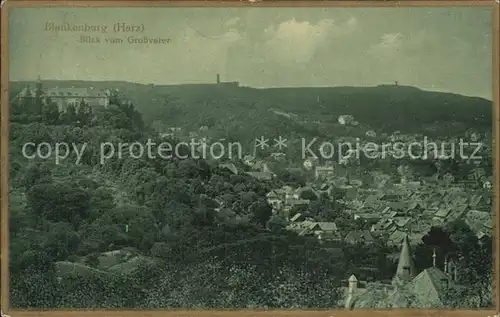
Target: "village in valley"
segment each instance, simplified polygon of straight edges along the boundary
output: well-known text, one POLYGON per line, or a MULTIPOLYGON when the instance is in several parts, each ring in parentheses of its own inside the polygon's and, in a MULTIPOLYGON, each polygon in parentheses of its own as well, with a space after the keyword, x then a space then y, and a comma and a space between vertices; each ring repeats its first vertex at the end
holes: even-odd
POLYGON ((19 8, 9 11, 9 44, 8 123, 8 165, 8 198, 8 244, 9 306, 18 309, 48 309, 299 310, 401 308, 426 309, 489 309, 494 306, 493 267, 494 215, 494 149, 491 71, 492 8, 392 8, 287 8, 276 15, 272 8, 161 8, 80 10, 77 14, 58 7, 41 12, 19 8), (86 23, 103 19, 141 26, 149 32, 136 40, 168 37, 167 45, 147 45, 125 52, 122 45, 91 45, 73 40, 88 35, 51 27, 41 30, 39 22, 65 20, 67 16, 86 23))
MULTIPOLYGON (((232 163, 228 161, 218 165, 232 174, 245 173, 261 181, 270 181, 278 177, 271 166, 279 166, 290 174, 301 175, 304 183, 291 183, 272 190, 266 194, 268 204, 272 207, 273 217, 285 225, 286 229, 304 237, 314 237, 330 253, 343 258, 344 246, 369 246, 380 242, 386 245, 391 252, 384 255, 398 264, 393 279, 377 280, 377 266, 356 268, 351 276, 345 279, 342 299, 339 304, 349 309, 372 307, 431 307, 446 306, 444 299, 447 287, 443 288, 443 283, 455 285, 455 289, 464 288, 457 281, 457 258, 445 254, 440 256, 442 263, 436 263, 436 248, 432 251, 432 266, 420 272, 415 272, 412 248, 418 247, 433 228, 442 228, 455 221, 463 221, 474 234, 480 244, 490 244, 493 232, 492 209, 492 172, 484 168, 484 161, 491 157, 490 135, 468 130, 462 138, 482 145, 476 149, 458 149, 459 137, 432 139, 436 146, 419 150, 420 160, 431 161, 437 171, 431 176, 423 177, 414 175, 411 161, 402 163, 392 170, 363 167, 359 155, 348 154, 336 160, 322 160, 316 156, 299 160, 287 159, 286 153, 274 152, 259 156, 255 148, 252 155, 246 155, 240 162, 232 163), (442 172, 443 159, 461 157, 468 166, 466 178, 458 179, 450 171, 442 172), (313 208, 321 208, 323 202, 342 210, 346 216, 341 223, 334 220, 335 216, 314 212, 313 208), (408 299, 401 299, 402 293, 411 294, 418 303, 409 304, 408 299), (403 290, 394 285, 407 281, 411 287, 403 290), (469 159, 464 153, 471 155, 469 159)), ((355 142, 360 146, 373 141, 411 144, 422 140, 423 134, 406 135, 397 131, 391 135, 383 134, 380 138, 374 131, 361 126, 350 114, 338 117, 338 125, 365 128, 365 138, 343 137, 337 139, 337 145, 347 141, 355 142)), ((185 133, 182 128, 172 128, 169 133, 162 133, 162 137, 200 138, 199 154, 210 144, 209 129, 202 126, 196 131, 185 133)), ((228 208, 222 199, 215 199, 221 211, 228 208)), ((389 147, 386 157, 378 160, 395 161, 389 147)), ((476 304, 483 299, 466 299, 476 304)))
MULTIPOLYGON (((266 144, 263 136, 241 142, 251 151, 233 156, 210 157, 208 149, 221 144, 221 131, 205 125, 193 128, 189 123, 182 126, 170 127, 165 123, 152 122, 152 131, 160 141, 191 145, 191 159, 204 158, 217 174, 208 182, 196 180, 208 194, 193 194, 225 221, 247 223, 257 216, 249 214, 252 202, 256 200, 255 193, 245 192, 245 186, 262 186, 269 189, 264 195, 265 206, 260 206, 266 229, 280 228, 306 240, 313 239, 331 259, 347 265, 338 305, 348 309, 374 307, 450 307, 449 298, 462 298, 459 302, 479 307, 488 301, 488 294, 452 296, 449 289, 459 293, 466 285, 462 285, 467 262, 443 239, 457 233, 469 232, 474 236, 472 243, 488 250, 493 231, 492 210, 491 133, 469 129, 462 135, 444 137, 428 126, 429 137, 423 133, 381 132, 367 123, 359 123, 353 115, 340 115, 335 122, 304 118, 290 112, 267 108, 263 111, 272 113, 280 120, 315 126, 340 133, 341 137, 322 136, 319 141, 328 141, 338 152, 327 158, 314 155, 314 150, 304 151, 306 140, 298 135, 269 137, 267 141, 274 140, 274 146, 266 144), (232 191, 219 184, 222 175, 238 183, 232 191), (370 144, 384 145, 378 156, 364 150, 370 144), (228 194, 228 190, 237 194, 238 199, 228 194), (254 182, 260 185, 243 185, 254 182), (245 208, 243 201, 251 205, 245 208)), ((116 111, 109 103, 120 99, 118 89, 100 91, 75 87, 43 89, 42 81, 38 79, 35 90, 23 89, 14 101, 44 100, 56 106, 64 120, 72 107, 92 125, 98 117, 91 118, 92 113, 116 111)), ((230 83, 229 88, 217 78, 217 82, 210 89, 244 89, 230 83)), ((139 184, 135 191, 139 190, 138 204, 144 204, 145 186, 139 184)), ((133 109, 132 102, 121 97, 124 109, 133 109)), ((167 160, 159 164, 172 164, 167 160)), ((315 103, 322 103, 318 96, 315 103)), ((21 116, 19 120, 28 120, 21 116)))

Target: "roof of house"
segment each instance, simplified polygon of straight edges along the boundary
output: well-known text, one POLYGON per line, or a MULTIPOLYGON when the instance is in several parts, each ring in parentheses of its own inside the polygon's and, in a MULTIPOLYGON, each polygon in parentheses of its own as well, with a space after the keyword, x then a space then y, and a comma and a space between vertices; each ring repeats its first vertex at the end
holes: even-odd
POLYGON ((316 196, 318 196, 319 195, 315 189, 310 186, 302 186, 304 187, 300 187, 295 190, 295 194, 299 197, 302 197, 303 194, 308 192, 314 194, 316 196))
POLYGON ((291 205, 306 205, 311 201, 303 199, 299 199, 291 198, 286 200, 286 204, 291 205))
POLYGON ((238 170, 234 164, 230 163, 223 163, 219 165, 219 167, 228 169, 230 171, 234 174, 236 175, 238 174, 238 170))
POLYGON ((272 190, 266 194, 266 197, 269 198, 276 198, 280 197, 280 195, 277 190, 272 190))
POLYGON ((293 222, 297 221, 298 220, 304 216, 300 213, 298 213, 294 215, 290 220, 293 222))
POLYGON ((410 222, 411 218, 409 217, 397 217, 394 219, 395 225, 399 227, 403 227, 407 225, 410 222))
POLYGON ((316 224, 321 230, 326 231, 337 231, 337 227, 335 223, 331 222, 317 222, 316 224))
POLYGON ((354 231, 350 231, 345 237, 345 240, 349 242, 360 242, 358 241, 372 242, 374 239, 370 232, 367 230, 352 230, 354 231))
POLYGON ((247 174, 255 178, 263 180, 270 180, 273 178, 274 174, 270 172, 247 172, 247 174))
MULTIPOLYGON (((42 88, 41 93, 43 96, 52 97, 64 97, 68 98, 81 97, 93 98, 100 97, 108 97, 104 91, 96 90, 90 88, 72 87, 53 87, 51 88, 42 88)), ((23 97, 35 97, 36 89, 26 87, 21 90, 19 95, 23 97)))
POLYGON ((365 288, 357 288, 353 294, 354 298, 348 304, 349 308, 406 308, 410 307, 427 308, 439 308, 443 306, 442 297, 447 287, 459 287, 442 271, 435 267, 426 268, 416 276, 412 275, 414 271, 413 262, 410 251, 408 235, 403 240, 396 276, 401 276, 405 267, 410 268, 410 276, 406 275, 408 283, 397 287, 393 287, 388 285, 372 283, 367 284, 365 288))
POLYGON ((447 206, 442 206, 435 214, 435 216, 444 218, 450 213, 451 209, 451 208, 447 206))
POLYGON ((435 308, 443 305, 442 299, 447 287, 455 287, 453 281, 441 270, 435 267, 432 267, 425 269, 414 278, 411 282, 411 286, 412 292, 417 298, 421 304, 422 307, 431 307, 435 308))

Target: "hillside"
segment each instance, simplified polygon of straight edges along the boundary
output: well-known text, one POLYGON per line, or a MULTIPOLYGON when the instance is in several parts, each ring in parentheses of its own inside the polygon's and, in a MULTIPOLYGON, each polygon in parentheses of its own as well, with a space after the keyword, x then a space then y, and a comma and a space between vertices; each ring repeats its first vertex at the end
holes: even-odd
MULTIPOLYGON (((284 162, 264 157, 224 164, 214 159, 205 160, 178 154, 171 158, 136 156, 126 152, 104 161, 99 160, 103 142, 128 143, 150 140, 156 143, 168 140, 175 147, 192 135, 251 141, 256 136, 287 137, 292 151, 291 142, 307 136, 326 138, 364 136, 368 129, 390 132, 400 126, 410 132, 433 128, 438 137, 462 137, 469 128, 489 131, 492 124, 484 124, 490 112, 487 101, 455 95, 425 92, 411 87, 259 89, 209 85, 154 86, 125 83, 45 82, 45 86, 69 86, 119 89, 122 96, 112 96, 109 107, 93 108, 84 102, 60 112, 55 102, 22 100, 11 104, 9 149, 10 161, 10 278, 12 307, 29 308, 277 308, 338 308, 346 278, 354 273, 360 278, 384 281, 393 278, 396 264, 386 255, 396 253, 392 240, 399 236, 398 222, 389 230, 376 233, 370 243, 346 242, 341 238, 371 228, 374 223, 354 217, 362 210, 365 217, 391 210, 391 217, 414 217, 407 210, 420 210, 392 200, 421 199, 417 207, 431 210, 433 202, 446 201, 440 190, 461 191, 449 186, 473 175, 476 180, 470 189, 486 192, 483 180, 490 176, 491 158, 486 148, 482 174, 472 162, 449 160, 437 165, 431 160, 359 160, 359 166, 338 167, 335 175, 319 178, 297 166, 304 166, 300 154, 284 162), (88 145, 78 161, 73 150, 67 160, 58 163, 52 159, 30 159, 20 151, 27 142, 55 144, 61 142, 88 145), (303 224, 309 229, 288 226, 290 213, 308 215, 303 224), (392 184, 393 180, 402 180, 403 176, 412 179, 425 179, 423 184, 411 182, 415 195, 400 184, 392 184), (360 121, 355 127, 337 123, 337 115, 347 113, 360 121), (174 138, 157 135, 176 126, 174 138), (262 177, 268 166, 276 177, 262 177), (325 232, 327 239, 316 237, 318 227, 325 232), (137 107, 154 129, 144 123, 137 107), (445 114, 445 109, 456 109, 455 114, 445 114), (414 105, 425 100, 423 108, 414 105)), ((471 280, 462 279, 474 294, 485 286, 474 281, 488 281, 484 268, 491 267, 491 251, 481 246, 467 223, 457 223, 450 227, 442 220, 442 235, 437 237, 443 253, 450 248, 460 251, 464 259, 461 269, 471 280)), ((421 240, 415 252, 427 255, 419 258, 429 260, 436 243, 426 233, 434 223, 423 223, 419 217, 421 240)), ((473 216, 468 222, 475 226, 485 220, 486 199, 475 199, 473 216)), ((464 211, 461 197, 451 197, 457 203, 450 210, 464 211)), ((431 266, 422 259, 414 265, 420 270, 431 266)), ((25 83, 12 84, 10 94, 14 95, 25 83)), ((383 142, 390 137, 382 133, 378 136, 383 142)))
MULTIPOLYGON (((373 87, 279 88, 257 89, 245 87, 220 86, 209 84, 185 85, 147 85, 125 82, 45 81, 44 86, 74 87, 93 87, 97 89, 116 88, 134 103, 146 122, 161 121, 164 125, 186 127, 206 125, 225 131, 216 137, 232 132, 234 134, 249 134, 256 130, 266 130, 294 132, 317 133, 317 127, 308 123, 314 122, 326 125, 326 133, 330 129, 329 124, 335 123, 339 115, 350 114, 361 124, 377 131, 390 133, 397 130, 403 133, 412 133, 421 132, 425 129, 441 129, 449 134, 470 129, 485 131, 491 130, 492 114, 491 101, 476 97, 469 97, 456 94, 426 91, 414 87, 387 85, 373 87), (299 118, 291 122, 283 117, 269 111, 271 108, 294 114, 299 118), (215 123, 231 121, 231 125, 219 126, 215 123)), ((11 96, 28 84, 33 85, 33 82, 11 82, 11 96)))

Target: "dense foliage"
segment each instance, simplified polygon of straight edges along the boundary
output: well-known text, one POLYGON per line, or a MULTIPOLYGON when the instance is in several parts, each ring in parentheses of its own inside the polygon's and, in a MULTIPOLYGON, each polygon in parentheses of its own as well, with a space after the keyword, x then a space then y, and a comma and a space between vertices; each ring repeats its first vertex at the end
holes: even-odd
POLYGON ((213 162, 191 159, 137 159, 128 157, 111 159, 100 165, 99 160, 99 142, 130 142, 156 137, 145 130, 133 106, 118 104, 93 115, 91 120, 84 120, 80 111, 61 114, 55 111, 42 118, 35 116, 13 117, 11 121, 11 299, 13 307, 322 307, 336 306, 338 300, 337 289, 344 274, 341 260, 325 254, 316 239, 300 237, 285 230, 274 222, 270 229, 271 210, 264 197, 270 189, 280 185, 277 181, 262 182, 245 175, 233 175, 213 162), (20 154, 25 142, 42 143, 68 142, 87 147, 80 163, 75 165, 76 154, 72 153, 65 161, 57 165, 51 160, 28 160, 20 154), (130 270, 103 271, 99 263, 103 252, 128 249, 133 251, 141 261, 130 270), (215 197, 223 199, 227 209, 216 213, 215 197))
MULTIPOLYGON (((263 91, 258 99, 252 89, 242 89, 237 96, 227 96, 226 92, 200 89, 198 93, 184 94, 160 87, 156 104, 137 106, 147 119, 145 123, 135 106, 116 97, 108 109, 94 109, 83 103, 72 105, 62 114, 52 102, 23 102, 12 105, 10 131, 10 243, 11 302, 13 307, 64 307, 155 308, 181 307, 186 308, 231 307, 310 308, 337 307, 342 296, 341 283, 353 271, 361 278, 392 279, 396 263, 387 259, 386 255, 399 250, 387 246, 384 239, 378 239, 372 244, 340 245, 341 253, 332 252, 313 237, 304 237, 284 229, 285 221, 273 213, 266 199, 267 193, 286 184, 297 187, 304 184, 307 176, 293 174, 276 166, 277 179, 262 181, 245 174, 235 175, 216 161, 174 157, 170 159, 122 156, 100 162, 101 144, 108 141, 114 144, 153 141, 168 141, 175 145, 179 139, 160 139, 155 131, 175 124, 209 127, 213 138, 251 142, 256 134, 326 137, 337 133, 336 117, 346 112, 353 113, 362 122, 373 124, 381 132, 395 130, 417 131, 424 125, 438 134, 436 127, 443 119, 459 131, 473 121, 475 126, 484 127, 483 100, 471 100, 482 107, 472 119, 460 104, 460 97, 428 94, 415 90, 386 95, 383 91, 396 88, 381 87, 362 93, 345 88, 331 95, 323 90, 298 96, 289 91, 263 91), (27 141, 35 144, 64 142, 74 145, 66 159, 56 164, 53 156, 46 159, 28 159, 20 152, 27 141), (301 120, 284 120, 282 116, 270 113, 270 102, 300 114, 301 120), (427 111, 447 97, 454 108, 452 121, 446 107, 427 111), (319 111, 304 107, 312 100, 330 100, 330 105, 322 104, 319 111), (319 116, 333 118, 325 126, 313 123, 319 116), (380 108, 368 108, 374 97, 383 102, 380 108), (427 101, 424 105, 400 107, 409 100, 413 103, 427 101), (376 267, 378 271, 367 274, 363 267, 376 267), (403 120, 403 112, 409 112, 412 120, 403 120), (386 120, 385 112, 390 112, 396 117, 386 120)), ((453 295, 453 306, 459 306, 458 298, 468 298, 488 283, 488 270, 491 266, 491 244, 479 244, 472 233, 459 221, 446 228, 434 228, 416 250, 419 270, 430 266, 430 253, 437 247, 441 255, 452 253, 464 263, 461 269, 470 278, 461 282, 472 286, 465 292, 453 295)), ((369 228, 367 223, 352 220, 341 203, 347 192, 339 190, 332 194, 333 200, 320 197, 300 211, 318 220, 336 222, 343 236, 350 231, 369 228)), ((467 169, 450 160, 442 165, 440 174, 451 172, 458 178, 466 178, 467 169)), ((411 162, 419 175, 433 175, 437 170, 432 162, 411 162)), ((362 162, 364 170, 384 168, 397 175, 391 163, 362 162)), ((364 133, 362 124, 357 131, 342 127, 342 133, 364 133)), ((492 302, 480 295, 480 306, 487 306, 492 302)))

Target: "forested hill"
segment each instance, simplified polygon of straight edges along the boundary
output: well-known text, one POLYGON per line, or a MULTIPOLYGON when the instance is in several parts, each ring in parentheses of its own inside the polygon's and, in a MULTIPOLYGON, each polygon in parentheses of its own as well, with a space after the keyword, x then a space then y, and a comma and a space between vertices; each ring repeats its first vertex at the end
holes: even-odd
MULTIPOLYGON (((358 122, 377 131, 390 132, 398 130, 404 133, 422 132, 425 128, 438 129, 445 129, 450 133, 471 129, 490 130, 492 123, 492 101, 480 98, 448 93, 426 91, 414 87, 390 85, 382 85, 374 87, 277 88, 259 89, 225 85, 205 84, 157 86, 123 82, 50 81, 44 81, 46 87, 58 86, 93 87, 97 89, 116 88, 134 103, 142 114, 146 122, 160 121, 166 124, 179 126, 188 125, 201 125, 214 126, 216 122, 232 121, 230 126, 239 129, 257 125, 261 128, 268 126, 276 126, 276 120, 284 120, 268 110, 273 109, 294 114, 300 124, 299 130, 304 127, 304 122, 334 123, 339 115, 352 114, 358 122)), ((12 95, 28 84, 35 84, 26 82, 12 82, 10 89, 12 95)), ((225 129, 231 128, 224 124, 225 129)))

